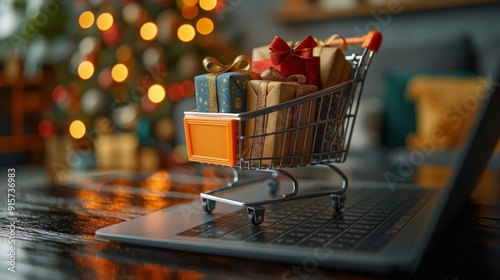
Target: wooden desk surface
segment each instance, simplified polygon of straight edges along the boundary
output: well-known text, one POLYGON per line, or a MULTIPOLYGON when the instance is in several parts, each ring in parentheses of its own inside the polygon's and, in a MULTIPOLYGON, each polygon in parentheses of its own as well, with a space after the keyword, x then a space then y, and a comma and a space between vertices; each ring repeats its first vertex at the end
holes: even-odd
MULTIPOLYGON (((2 182, 0 205, 4 217, 0 227, 1 269, 0 278, 5 279, 223 279, 231 278, 243 279, 385 279, 385 277, 324 269, 318 269, 296 278, 286 277, 285 272, 292 270, 294 265, 232 258, 152 248, 113 242, 96 237, 94 233, 99 228, 144 215, 171 205, 199 198, 198 193, 230 180, 230 172, 223 173, 221 179, 219 170, 212 167, 184 168, 181 173, 161 171, 150 174, 121 175, 117 176, 109 175, 83 179, 72 185, 16 185, 15 209, 11 217, 8 212, 6 184, 2 182), (13 260, 11 246, 15 246, 15 272, 7 271, 11 266, 8 260, 13 260), (200 175, 193 183, 193 175, 200 175), (11 226, 11 221, 15 221, 15 230, 11 226), (8 244, 13 238, 16 244, 8 244)), ((432 247, 417 276, 427 279, 500 279, 500 170, 490 171, 484 177, 460 215, 436 245, 432 247)), ((436 183, 448 174, 434 167, 420 169, 416 174, 416 182, 423 179, 423 183, 436 183)), ((16 177, 29 176, 20 170, 16 172, 16 177)), ((1 173, 7 173, 7 168, 2 168, 1 173)))

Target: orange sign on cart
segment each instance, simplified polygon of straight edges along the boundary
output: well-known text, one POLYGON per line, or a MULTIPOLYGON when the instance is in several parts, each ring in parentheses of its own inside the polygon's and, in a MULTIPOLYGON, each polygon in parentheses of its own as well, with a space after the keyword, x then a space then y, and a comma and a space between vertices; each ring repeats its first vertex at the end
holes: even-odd
POLYGON ((191 161, 228 166, 235 166, 236 162, 236 127, 234 119, 194 117, 185 117, 184 122, 188 159, 191 161))

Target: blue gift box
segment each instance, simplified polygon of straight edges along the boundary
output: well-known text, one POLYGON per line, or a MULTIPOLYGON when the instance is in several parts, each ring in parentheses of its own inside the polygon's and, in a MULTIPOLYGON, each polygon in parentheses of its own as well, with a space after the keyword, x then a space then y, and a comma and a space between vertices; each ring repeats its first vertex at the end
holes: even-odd
POLYGON ((227 73, 215 74, 205 74, 194 77, 196 93, 196 103, 198 112, 238 113, 246 111, 246 104, 247 82, 251 79, 250 75, 236 72, 225 72, 227 73), (209 79, 213 79, 212 83, 209 79))

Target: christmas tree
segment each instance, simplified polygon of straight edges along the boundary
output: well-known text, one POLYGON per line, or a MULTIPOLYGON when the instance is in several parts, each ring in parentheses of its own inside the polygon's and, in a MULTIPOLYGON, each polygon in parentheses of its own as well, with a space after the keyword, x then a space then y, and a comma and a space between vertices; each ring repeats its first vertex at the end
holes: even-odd
MULTIPOLYGON (((208 0, 160 0, 152 1, 112 0, 92 1, 77 1, 75 15, 67 19, 69 25, 75 27, 69 37, 74 38, 74 51, 56 75, 58 79, 52 94, 53 106, 40 123, 39 132, 42 137, 49 139, 55 135, 70 135, 80 148, 94 150, 103 135, 135 134, 139 147, 153 147, 162 155, 162 165, 168 164, 176 145, 173 135, 179 129, 172 120, 172 112, 177 103, 194 95, 193 77, 204 72, 201 61, 206 56, 213 56, 223 61, 232 60, 238 53, 221 32, 221 18, 224 8, 224 1, 208 0), (78 141, 87 143, 78 145, 78 141)), ((105 145, 121 145, 117 143, 109 143, 105 145)), ((184 152, 180 146, 179 151, 184 152)))

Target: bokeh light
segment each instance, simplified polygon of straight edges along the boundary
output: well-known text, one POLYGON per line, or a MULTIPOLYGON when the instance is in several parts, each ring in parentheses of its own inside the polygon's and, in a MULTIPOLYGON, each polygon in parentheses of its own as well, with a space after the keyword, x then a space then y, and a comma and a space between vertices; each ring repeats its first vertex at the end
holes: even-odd
POLYGON ((184 97, 190 97, 194 95, 195 93, 195 86, 193 81, 189 80, 184 80, 186 81, 181 82, 181 84, 184 90, 184 97))
POLYGON ((116 50, 115 57, 118 62, 125 62, 129 61, 132 57, 133 53, 132 52, 132 48, 127 45, 122 45, 116 50))
POLYGON ((112 95, 114 99, 117 103, 124 103, 129 97, 129 90, 126 86, 122 86, 118 85, 119 86, 114 86, 113 89, 112 95))
POLYGON ((99 30, 104 31, 105 31, 111 28, 113 24, 113 16, 109 13, 102 13, 97 19, 96 23, 99 30))
POLYGON ((188 24, 184 24, 180 26, 177 33, 179 39, 184 42, 188 42, 194 39, 195 33, 195 29, 192 25, 188 24))
POLYGON ((141 100, 141 107, 144 112, 149 113, 155 110, 158 105, 157 103, 153 103, 149 98, 148 96, 144 96, 141 100))
POLYGON ((77 71, 80 78, 84 80, 90 79, 94 73, 94 65, 89 61, 84 61, 79 64, 78 69, 77 71))
POLYGON ((193 5, 193 6, 186 5, 182 7, 181 12, 182 16, 186 19, 191 19, 195 18, 198 14, 199 11, 197 6, 193 5))
POLYGON ((175 38, 177 29, 180 19, 179 13, 170 9, 166 9, 158 14, 155 21, 158 27, 158 35, 156 40, 164 44, 168 44, 172 42, 170 41, 175 38))
POLYGON ((107 44, 112 45, 117 43, 120 38, 119 37, 119 30, 114 24, 110 29, 103 31, 103 41, 107 44))
POLYGON ((80 52, 84 55, 88 55, 92 53, 97 49, 98 45, 98 40, 95 38, 91 36, 87 36, 81 40, 79 44, 79 48, 80 52))
POLYGON ((67 100, 69 96, 68 97, 68 93, 66 89, 63 85, 59 85, 55 87, 52 92, 52 99, 57 103, 61 103, 67 100))
POLYGON ((130 130, 128 129, 132 129, 136 126, 138 119, 139 115, 139 109, 138 104, 127 104, 129 105, 120 106, 112 110, 112 114, 111 117, 113 122, 118 128, 125 129, 130 130))
POLYGON ((113 82, 113 80, 111 74, 111 68, 107 67, 103 69, 102 69, 98 76, 98 84, 101 89, 108 89, 112 86, 113 82))
POLYGON ((150 41, 155 39, 158 34, 158 28, 156 24, 152 22, 148 22, 144 24, 143 24, 140 29, 140 34, 141 38, 147 41, 150 41))
POLYGON ((154 132, 157 138, 161 140, 170 141, 173 137, 175 132, 174 125, 171 119, 167 117, 163 117, 158 120, 154 126, 154 132))
POLYGON ((182 100, 185 94, 184 88, 181 84, 174 82, 169 86, 168 91, 169 98, 174 101, 178 101, 182 100))
POLYGON ((39 132, 39 135, 44 138, 48 138, 52 136, 54 134, 55 128, 53 124, 48 120, 42 120, 39 124, 38 128, 39 132))
POLYGON ((90 11, 84 11, 79 17, 79 23, 80 27, 85 29, 90 28, 93 24, 95 19, 94 14, 90 11))
POLYGON ((151 86, 148 91, 148 98, 154 103, 159 103, 164 100, 166 94, 165 90, 162 86, 158 84, 155 84, 151 86))
POLYGON ((112 132, 113 126, 112 121, 107 117, 101 117, 103 116, 96 118, 95 122, 94 123, 94 127, 97 133, 103 133, 103 134, 112 132))
POLYGON ((135 2, 131 2, 125 6, 122 12, 122 15, 125 21, 130 24, 137 25, 143 22, 147 17, 147 13, 139 4, 135 2))
POLYGON ((86 131, 86 128, 84 123, 80 120, 75 120, 70 124, 69 128, 69 132, 72 137, 76 139, 80 139, 81 138, 85 135, 86 131))
POLYGON ((160 61, 161 55, 159 52, 159 50, 153 47, 151 47, 144 51, 142 58, 144 65, 148 67, 151 67, 159 63, 160 61))
POLYGON ((108 106, 107 98, 105 94, 96 88, 90 88, 83 93, 80 97, 80 104, 81 110, 85 115, 90 116, 95 116, 105 112, 108 106))
POLYGON ((196 24, 196 28, 199 33, 203 35, 207 35, 211 33, 214 29, 214 25, 212 21, 208 18, 204 18, 206 17, 199 19, 196 24))
POLYGON ((204 10, 209 11, 213 10, 217 5, 217 1, 215 0, 200 0, 199 3, 200 7, 204 10))
POLYGON ((119 82, 123 82, 128 76, 128 71, 127 67, 123 64, 119 63, 114 66, 111 71, 111 75, 114 81, 119 82))

